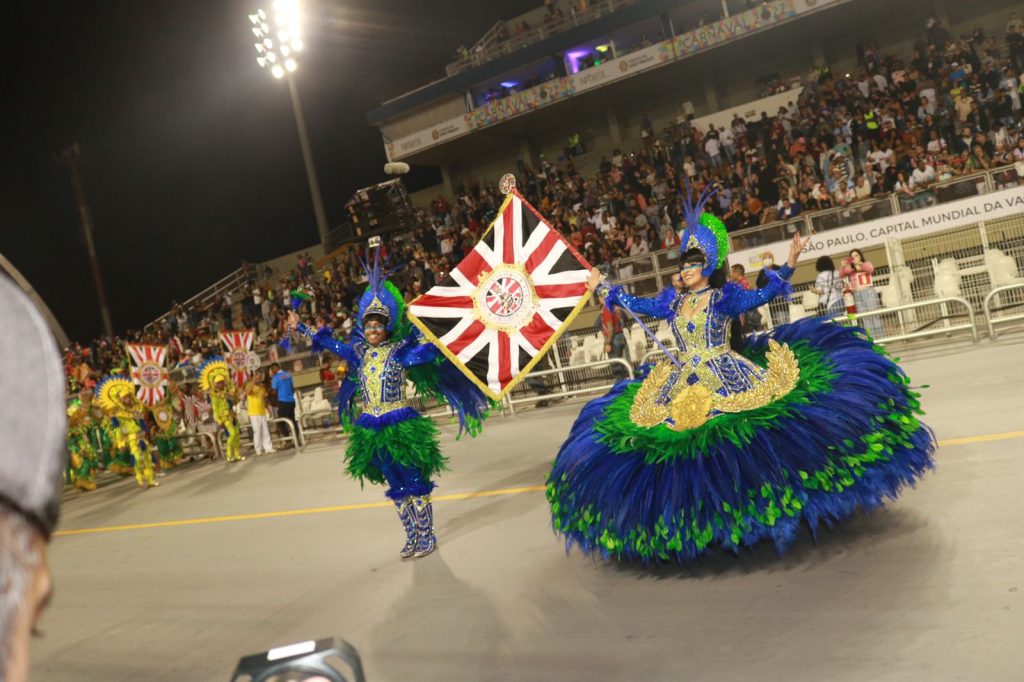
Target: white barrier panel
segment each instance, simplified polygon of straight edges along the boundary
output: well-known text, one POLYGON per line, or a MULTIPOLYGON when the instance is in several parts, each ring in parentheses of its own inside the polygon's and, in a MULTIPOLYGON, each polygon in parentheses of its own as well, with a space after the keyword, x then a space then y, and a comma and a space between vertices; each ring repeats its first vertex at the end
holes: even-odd
MULTIPOLYGON (((991 339, 995 340, 998 336, 996 325, 1024 320, 1024 313, 996 317, 992 314, 1001 309, 994 306, 998 303, 997 299, 1000 295, 1013 291, 1024 293, 1024 283, 1019 283, 994 288, 985 298, 983 304, 984 313, 989 335, 991 339)), ((1006 307, 1015 309, 1022 307, 1022 303, 1006 307)))
MULTIPOLYGON (((888 239, 896 238, 903 239, 918 237, 952 228, 1024 213, 1024 185, 938 205, 916 211, 889 216, 812 235, 799 260, 813 260, 823 255, 831 255, 854 248, 866 248, 882 244, 888 239)), ((786 240, 735 251, 730 254, 730 263, 743 265, 748 273, 761 269, 764 254, 770 253, 776 263, 784 263, 788 256, 790 242, 786 240)))

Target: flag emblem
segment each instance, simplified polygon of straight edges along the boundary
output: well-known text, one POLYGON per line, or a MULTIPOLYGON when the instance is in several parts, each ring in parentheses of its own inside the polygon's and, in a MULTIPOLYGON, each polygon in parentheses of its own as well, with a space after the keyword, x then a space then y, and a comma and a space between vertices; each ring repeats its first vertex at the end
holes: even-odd
POLYGON ((497 216, 474 249, 436 286, 413 301, 408 308, 410 320, 455 364, 491 398, 500 399, 540 360, 590 298, 586 285, 591 266, 514 188, 506 197, 497 216))
POLYGON ((149 345, 133 344, 125 344, 132 365, 130 375, 136 387, 136 397, 147 406, 153 406, 161 402, 164 398, 169 376, 165 364, 167 351, 166 347, 149 345))
POLYGON ((250 351, 255 335, 254 330, 244 330, 240 331, 220 331, 220 339, 226 349, 226 362, 231 367, 232 377, 238 386, 242 386, 247 382, 250 375, 250 351))

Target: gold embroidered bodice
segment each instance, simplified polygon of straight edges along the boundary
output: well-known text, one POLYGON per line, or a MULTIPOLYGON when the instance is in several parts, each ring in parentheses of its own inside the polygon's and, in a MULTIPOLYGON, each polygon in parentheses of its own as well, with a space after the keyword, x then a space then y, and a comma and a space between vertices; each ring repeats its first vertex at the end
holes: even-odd
POLYGON ((728 412, 742 412, 763 406, 792 389, 799 375, 796 359, 788 348, 771 340, 767 368, 763 368, 731 349, 728 341, 732 319, 716 308, 722 297, 720 291, 715 291, 708 298, 706 308, 695 310, 689 320, 684 319, 680 309, 687 296, 680 295, 673 301, 669 320, 678 350, 674 355, 680 367, 665 358, 650 372, 636 395, 630 418, 639 425, 652 426, 664 423, 679 430, 697 427, 715 415, 728 412))

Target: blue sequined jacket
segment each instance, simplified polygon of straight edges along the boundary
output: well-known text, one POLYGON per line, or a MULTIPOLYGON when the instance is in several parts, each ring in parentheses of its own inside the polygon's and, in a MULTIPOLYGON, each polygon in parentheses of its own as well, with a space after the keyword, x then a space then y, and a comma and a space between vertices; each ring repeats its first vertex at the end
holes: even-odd
POLYGON ((747 392, 764 379, 764 370, 729 348, 729 331, 733 318, 790 292, 789 279, 794 271, 786 264, 777 271, 768 271, 769 282, 761 289, 747 290, 732 282, 712 292, 704 309, 687 311, 684 306, 689 293, 666 289, 654 298, 642 298, 626 293, 621 286, 609 286, 603 282, 597 289, 608 305, 620 305, 638 314, 668 321, 683 369, 674 368, 667 381, 661 388, 658 402, 667 405, 683 386, 699 383, 721 397, 747 392))
POLYGON ((384 343, 373 347, 363 339, 350 344, 334 339, 332 330, 325 328, 316 331, 301 323, 296 327, 299 332, 313 340, 315 349, 331 351, 346 361, 349 366, 349 375, 358 377, 363 406, 357 425, 373 428, 417 417, 419 413, 408 405, 406 394, 407 368, 434 362, 440 354, 436 347, 426 341, 416 329, 402 341, 384 343))

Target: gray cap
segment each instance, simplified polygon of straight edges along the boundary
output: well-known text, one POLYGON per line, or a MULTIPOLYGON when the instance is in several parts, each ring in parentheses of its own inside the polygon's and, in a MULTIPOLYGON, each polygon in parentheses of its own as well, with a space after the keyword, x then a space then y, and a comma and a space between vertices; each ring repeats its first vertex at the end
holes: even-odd
POLYGON ((0 414, 0 501, 23 513, 48 536, 57 522, 60 496, 63 488, 62 471, 67 461, 65 387, 62 364, 56 345, 42 317, 21 290, 6 277, 0 275, 0 395, 4 401, 0 414))

